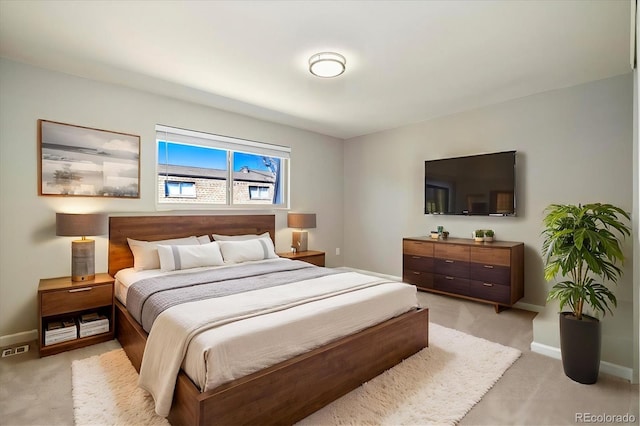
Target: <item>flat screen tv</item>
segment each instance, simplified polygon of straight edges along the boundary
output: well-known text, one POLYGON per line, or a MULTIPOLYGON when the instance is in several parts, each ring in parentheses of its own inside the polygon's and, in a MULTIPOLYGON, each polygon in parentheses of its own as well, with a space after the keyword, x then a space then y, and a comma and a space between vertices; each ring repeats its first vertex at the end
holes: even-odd
POLYGON ((508 151, 487 154, 431 160, 425 161, 425 214, 512 216, 516 216, 515 199, 515 191, 516 151, 508 151))

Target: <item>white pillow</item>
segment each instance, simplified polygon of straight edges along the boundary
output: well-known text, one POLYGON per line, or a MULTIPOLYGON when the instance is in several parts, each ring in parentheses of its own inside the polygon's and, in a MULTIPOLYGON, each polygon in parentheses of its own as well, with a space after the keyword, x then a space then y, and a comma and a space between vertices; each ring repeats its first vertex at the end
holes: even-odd
POLYGON ((187 269, 206 266, 220 266, 224 264, 220 248, 217 242, 209 242, 211 243, 196 245, 158 245, 157 248, 160 261, 160 268, 163 272, 187 269))
POLYGON ((260 235, 253 234, 237 235, 232 236, 226 235, 212 234, 214 241, 242 241, 261 238, 270 238, 269 232, 266 232, 260 235))
POLYGON ((155 241, 141 241, 127 238, 128 243, 134 257, 134 270, 139 271, 143 270, 156 269, 160 269, 160 262, 157 249, 157 244, 170 245, 198 245, 200 244, 198 240, 194 235, 190 237, 155 241))
POLYGON ((197 238, 200 244, 207 244, 211 242, 212 241, 211 238, 207 235, 203 235, 198 237, 197 238))
POLYGON ((239 263, 249 261, 277 258, 272 240, 269 238, 259 238, 255 239, 244 240, 218 241, 218 243, 225 263, 239 263))

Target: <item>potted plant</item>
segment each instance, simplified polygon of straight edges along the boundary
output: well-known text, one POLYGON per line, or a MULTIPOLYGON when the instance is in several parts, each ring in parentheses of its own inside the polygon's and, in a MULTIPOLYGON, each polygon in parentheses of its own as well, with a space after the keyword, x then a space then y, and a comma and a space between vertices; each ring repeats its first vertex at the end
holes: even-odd
POLYGON ((587 307, 595 314, 605 315, 607 310, 612 314, 611 306, 615 307, 617 303, 615 295, 604 283, 608 281, 615 284, 623 271, 616 264, 624 261, 619 237, 630 236, 630 229, 621 219, 631 220, 629 214, 623 210, 610 204, 564 205, 552 204, 545 209, 543 240, 544 275, 546 280, 550 281, 558 275, 567 279, 554 285, 548 294, 547 301, 558 299, 561 311, 559 315, 561 354, 565 374, 573 380, 585 384, 595 383, 598 376, 600 361, 600 346, 601 332, 599 319, 584 312, 587 307), (566 305, 571 309, 567 312, 561 312, 566 305))
POLYGON ((474 234, 474 239, 476 242, 480 242, 484 241, 484 237, 485 233, 484 230, 476 230, 474 234))
POLYGON ((490 229, 489 230, 485 230, 484 235, 484 241, 488 242, 492 242, 494 239, 494 231, 490 229))

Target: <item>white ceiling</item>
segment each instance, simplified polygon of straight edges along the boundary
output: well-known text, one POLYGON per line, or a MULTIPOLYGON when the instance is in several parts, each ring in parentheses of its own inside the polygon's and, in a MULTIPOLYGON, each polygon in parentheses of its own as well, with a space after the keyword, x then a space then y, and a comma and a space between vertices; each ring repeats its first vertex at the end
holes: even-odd
POLYGON ((0 1, 0 56, 84 77, 125 85, 346 139, 510 99, 631 72, 629 62, 631 15, 630 0, 576 1, 176 1, 0 1), (347 71, 335 79, 320 79, 308 73, 308 58, 316 52, 336 51, 347 57, 347 71))

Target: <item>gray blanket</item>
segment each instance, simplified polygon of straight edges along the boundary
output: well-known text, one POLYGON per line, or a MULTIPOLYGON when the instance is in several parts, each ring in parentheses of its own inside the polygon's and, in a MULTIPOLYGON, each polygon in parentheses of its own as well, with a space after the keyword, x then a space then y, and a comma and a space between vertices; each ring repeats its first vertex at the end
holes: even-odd
POLYGON ((188 273, 158 276, 138 281, 129 287, 127 295, 127 309, 143 327, 145 331, 150 332, 152 324, 160 313, 173 306, 183 303, 236 294, 244 292, 276 286, 338 273, 341 271, 318 267, 302 261, 292 261, 283 259, 271 262, 242 265, 214 270, 207 270, 188 273))

